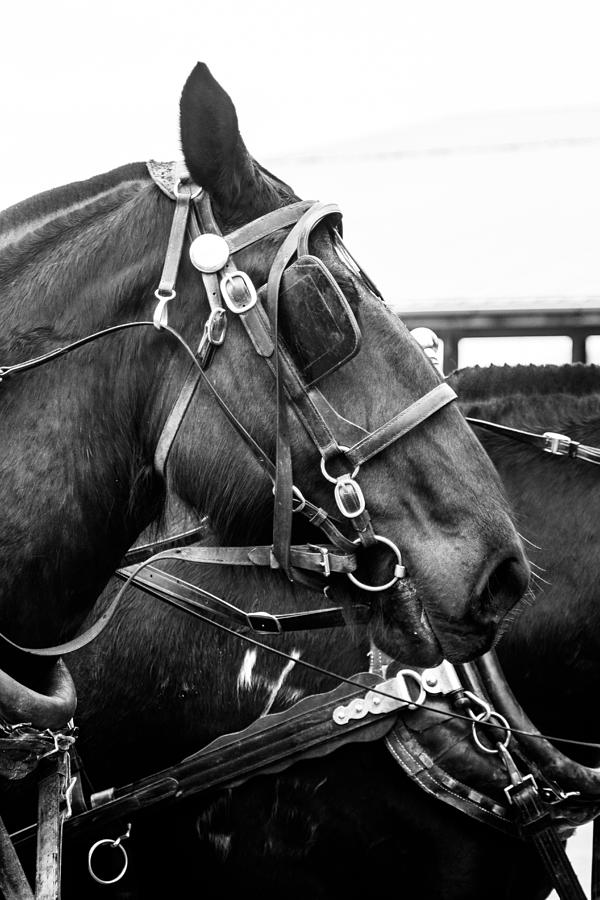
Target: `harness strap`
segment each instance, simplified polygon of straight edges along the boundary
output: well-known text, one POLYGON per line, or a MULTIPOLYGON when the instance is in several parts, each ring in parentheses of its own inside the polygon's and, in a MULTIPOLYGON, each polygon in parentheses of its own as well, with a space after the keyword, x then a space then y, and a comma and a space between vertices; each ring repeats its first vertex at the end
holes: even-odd
POLYGON ((567 436, 553 432, 546 432, 542 434, 533 433, 480 419, 466 417, 466 421, 471 425, 480 428, 508 437, 516 441, 534 446, 551 454, 579 459, 600 465, 600 449, 581 444, 567 436))
POLYGON ((457 395, 454 391, 446 382, 442 382, 382 426, 366 436, 343 453, 354 466, 360 465, 367 461, 430 417, 436 412, 456 399, 457 395))
POLYGON ((575 873, 564 846, 552 824, 548 809, 542 804, 536 783, 532 775, 526 775, 505 790, 517 814, 517 822, 521 829, 524 837, 531 840, 540 856, 546 872, 561 900, 586 900, 586 896, 575 873))
MULTIPOLYGON (((201 546, 188 546, 168 549, 153 555, 152 560, 167 559, 221 565, 263 566, 279 568, 273 557, 273 550, 272 546, 223 547, 201 546)), ((294 566, 312 571, 323 571, 323 559, 326 555, 328 559, 327 569, 331 572, 344 574, 355 570, 357 566, 354 552, 339 552, 334 546, 305 544, 291 547, 291 561, 294 566)))
MULTIPOLYGON (((307 697, 283 712, 261 717, 241 732, 222 736, 197 753, 170 768, 128 785, 103 792, 104 803, 65 822, 66 833, 69 837, 83 834, 91 827, 125 817, 136 811, 168 800, 177 801, 210 789, 222 789, 242 783, 255 775, 281 771, 302 759, 326 755, 348 742, 381 740, 394 724, 397 714, 396 709, 379 714, 367 714, 361 719, 351 719, 344 725, 335 724, 332 713, 340 704, 364 696, 365 689, 377 685, 381 681, 365 673, 353 677, 354 685, 345 684, 328 693, 307 697)), ((14 840, 20 844, 32 835, 33 829, 25 829, 14 840)))
MULTIPOLYGON (((259 633, 278 634, 302 630, 341 627, 348 625, 343 607, 336 607, 292 613, 279 614, 264 612, 246 612, 220 597, 153 566, 148 566, 143 573, 136 574, 135 569, 127 568, 119 569, 115 574, 122 580, 127 581, 144 592, 181 610, 190 613, 202 612, 225 621, 232 621, 243 628, 259 633), (199 596, 208 599, 212 605, 201 603, 199 596)), ((358 624, 365 624, 370 616, 370 608, 365 605, 355 605, 352 610, 353 618, 358 624)))
POLYGON ((314 201, 298 201, 265 214, 252 222, 239 228, 234 233, 224 236, 233 254, 269 236, 278 230, 296 223, 298 219, 314 205, 314 201))
POLYGON ((176 194, 176 204, 160 283, 155 295, 159 302, 154 313, 154 322, 157 328, 168 324, 167 304, 176 296, 175 285, 184 243, 191 199, 200 189, 194 184, 188 181, 184 183, 180 182, 176 194))
POLYGON ((126 565, 131 565, 138 564, 146 560, 152 555, 158 552, 176 547, 182 547, 198 541, 206 537, 207 529, 206 525, 199 525, 199 526, 177 534, 141 545, 135 546, 126 553, 123 562, 126 565))

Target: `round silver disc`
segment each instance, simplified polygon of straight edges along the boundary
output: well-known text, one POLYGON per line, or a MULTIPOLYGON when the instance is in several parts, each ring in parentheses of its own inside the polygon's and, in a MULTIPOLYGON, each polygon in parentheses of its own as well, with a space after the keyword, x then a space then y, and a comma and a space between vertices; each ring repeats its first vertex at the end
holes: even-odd
POLYGON ((195 238, 191 244, 190 249, 190 259, 195 268, 204 273, 214 273, 220 271, 225 265, 229 257, 229 247, 226 241, 222 236, 210 233, 206 233, 195 238))

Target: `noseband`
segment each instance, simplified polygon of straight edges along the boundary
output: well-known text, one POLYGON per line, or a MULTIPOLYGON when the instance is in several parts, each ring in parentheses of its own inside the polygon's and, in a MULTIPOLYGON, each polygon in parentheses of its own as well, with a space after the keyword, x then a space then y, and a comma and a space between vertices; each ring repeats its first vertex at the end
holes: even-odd
MULTIPOLYGON (((274 484, 273 544, 270 555, 270 566, 283 569, 292 581, 299 574, 292 560, 291 534, 293 512, 305 514, 310 522, 325 531, 334 547, 321 547, 319 565, 326 576, 331 570, 331 555, 340 550, 350 559, 355 570, 354 554, 357 544, 367 548, 378 543, 388 547, 396 558, 392 577, 386 584, 370 585, 358 580, 351 570, 346 572, 353 584, 366 591, 387 591, 406 575, 399 548, 389 539, 374 533, 362 490, 356 479, 361 466, 457 397, 448 384, 442 383, 372 432, 346 419, 331 406, 314 382, 308 384, 287 345, 280 338, 279 315, 282 281, 292 261, 321 266, 334 284, 335 280, 321 261, 309 255, 309 238, 317 224, 338 219, 342 215, 338 205, 300 201, 273 211, 223 237, 215 220, 208 195, 183 175, 166 188, 163 168, 149 162, 150 175, 176 204, 162 278, 156 293, 155 325, 159 330, 168 325, 167 306, 176 296, 175 281, 187 230, 191 239, 190 259, 201 273, 211 310, 193 364, 168 417, 158 443, 155 459, 156 469, 166 478, 167 459, 197 386, 202 379, 274 484), (239 317, 258 356, 266 363, 275 380, 277 404, 276 458, 274 464, 249 434, 204 374, 217 348, 224 343, 229 314, 239 317), (287 406, 291 404, 320 453, 322 476, 334 485, 334 497, 338 511, 351 524, 357 535, 353 541, 342 535, 326 512, 310 504, 293 483, 287 406), (272 262, 266 284, 258 292, 247 274, 235 265, 235 254, 291 225, 272 262), (335 459, 344 460, 342 475, 330 474, 330 463, 335 459), (268 315, 260 300, 265 295, 268 315)), ((371 291, 379 294, 360 268, 355 267, 371 291)), ((329 367, 325 375, 342 365, 350 357, 345 357, 329 367)), ((347 301, 343 299, 356 331, 361 335, 347 301)))

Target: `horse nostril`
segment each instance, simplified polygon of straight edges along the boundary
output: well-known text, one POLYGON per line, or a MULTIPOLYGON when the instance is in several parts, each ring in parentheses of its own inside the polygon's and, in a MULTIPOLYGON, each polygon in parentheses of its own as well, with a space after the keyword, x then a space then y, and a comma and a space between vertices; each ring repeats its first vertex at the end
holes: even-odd
POLYGON ((487 617, 492 616, 501 619, 521 598, 529 585, 529 568, 524 558, 513 556, 502 559, 488 576, 481 589, 474 594, 474 605, 479 616, 487 617))

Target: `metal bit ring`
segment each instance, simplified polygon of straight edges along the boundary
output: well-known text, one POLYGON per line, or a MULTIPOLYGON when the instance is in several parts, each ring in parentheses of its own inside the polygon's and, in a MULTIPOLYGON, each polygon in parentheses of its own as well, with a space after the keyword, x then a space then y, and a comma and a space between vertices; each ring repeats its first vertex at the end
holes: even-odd
MULTIPOLYGON (((390 548, 395 554, 397 558, 397 562, 394 568, 394 577, 388 582, 381 585, 368 585, 358 580, 351 572, 345 573, 351 582, 361 589, 370 592, 379 592, 384 591, 394 586, 398 581, 406 576, 406 570, 403 564, 400 550, 390 539, 377 535, 373 535, 376 542, 382 543, 390 548)), ((361 538, 357 538, 353 543, 359 543, 361 538)))

